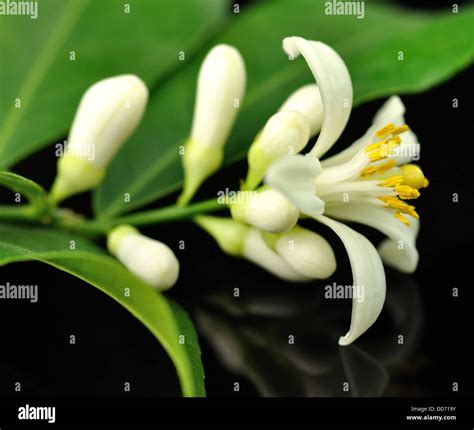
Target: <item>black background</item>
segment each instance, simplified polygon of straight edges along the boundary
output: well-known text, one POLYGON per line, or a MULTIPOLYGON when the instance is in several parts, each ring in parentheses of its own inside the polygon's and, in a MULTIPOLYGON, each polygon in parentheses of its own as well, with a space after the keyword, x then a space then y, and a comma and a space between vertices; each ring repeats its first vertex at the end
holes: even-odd
MULTIPOLYGON (((355 345, 352 353, 371 357, 390 377, 381 392, 375 372, 359 383, 361 395, 462 397, 473 395, 472 356, 470 345, 472 341, 472 215, 473 211, 472 138, 472 69, 459 74, 449 81, 422 94, 401 96, 407 108, 406 121, 418 136, 422 146, 420 163, 431 184, 416 203, 422 221, 418 244, 420 264, 414 276, 401 276, 387 269, 389 302, 395 311, 386 308, 379 320, 355 345), (412 343, 403 349, 396 344, 399 333, 412 343), (459 382, 459 392, 452 392, 452 382, 459 382), (453 287, 459 288, 459 298, 452 298, 453 287), (452 108, 453 98, 459 99, 459 108, 452 108), (453 203, 453 193, 459 194, 459 203, 453 203)), ((341 372, 341 354, 336 338, 347 330, 350 320, 350 302, 327 303, 323 298, 323 286, 328 283, 351 284, 350 266, 344 249, 335 236, 320 226, 310 225, 327 236, 335 250, 339 268, 329 280, 304 286, 285 284, 248 263, 223 255, 211 239, 191 223, 183 222, 142 229, 144 233, 168 244, 175 250, 182 267, 180 281, 169 294, 187 309, 198 323, 208 397, 242 397, 262 395, 299 396, 305 395, 348 396, 341 388, 348 375, 341 372), (238 360, 240 371, 231 371, 212 345, 221 340, 238 360), (294 334, 299 351, 295 356, 282 350, 289 334, 294 334), (312 373, 317 366, 332 368, 315 381, 312 373), (231 299, 234 287, 241 288, 240 300, 231 299), (185 240, 185 250, 178 250, 179 240, 185 240), (240 392, 234 392, 234 382, 240 382, 240 392)), ((39 285, 39 302, 35 304, 0 301, 0 396, 15 398, 26 396, 86 396, 106 397, 179 396, 180 392, 173 366, 156 340, 135 318, 101 292, 71 276, 39 263, 21 263, 2 268, 1 281, 39 285), (123 382, 131 382, 131 393, 123 392, 123 382), (14 382, 22 382, 22 392, 14 392, 14 382), (69 345, 70 334, 76 335, 76 345, 69 345)), ((16 166, 15 171, 49 187, 54 178, 56 159, 48 148, 16 166)), ((335 153, 363 134, 383 100, 378 100, 356 108, 343 135, 331 152, 335 153)), ((196 199, 210 197, 225 187, 236 189, 247 165, 242 162, 220 173, 208 181, 196 199)), ((89 195, 70 199, 70 206, 82 213, 89 213, 89 195)), ((405 1, 404 5, 434 8, 434 3, 405 1)), ((157 207, 173 203, 176 195, 149 207, 157 207)), ((360 229, 376 242, 381 236, 367 229, 360 229)), ((12 197, 2 192, 3 201, 12 197)))

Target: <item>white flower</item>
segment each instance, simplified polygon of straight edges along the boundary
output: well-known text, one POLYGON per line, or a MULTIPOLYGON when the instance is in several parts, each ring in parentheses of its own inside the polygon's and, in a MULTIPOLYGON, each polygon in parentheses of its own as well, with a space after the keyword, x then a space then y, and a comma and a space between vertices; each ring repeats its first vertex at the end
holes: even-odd
POLYGON ((146 85, 135 75, 122 75, 99 81, 90 87, 83 96, 75 116, 69 136, 66 153, 58 161, 58 174, 51 192, 51 200, 58 202, 74 194, 94 188, 102 181, 109 163, 141 121, 145 110, 148 98, 148 91, 146 85))
POLYGON ((266 183, 285 194, 299 209, 303 214, 311 217, 331 228, 341 239, 347 250, 352 268, 354 285, 364 286, 364 301, 354 299, 350 331, 338 341, 342 346, 352 343, 375 322, 383 307, 385 296, 385 276, 380 254, 386 262, 405 272, 414 272, 418 261, 418 253, 415 246, 415 241, 418 230, 418 213, 405 201, 419 196, 418 189, 428 184, 422 172, 418 167, 404 164, 418 156, 419 146, 416 137, 403 122, 404 106, 398 97, 391 97, 375 116, 373 124, 365 134, 346 150, 321 162, 319 160, 332 146, 341 134, 348 120, 352 104, 352 85, 348 71, 342 60, 334 50, 320 42, 308 41, 297 36, 284 39, 283 46, 286 52, 295 57, 301 53, 307 62, 317 82, 321 95, 323 116, 320 135, 307 156, 297 155, 283 157, 272 164, 266 174, 266 183), (378 229, 389 237, 379 246, 379 252, 365 237, 333 218, 361 223, 378 229))
POLYGON ((276 233, 290 230, 297 223, 299 216, 299 210, 285 195, 276 190, 265 187, 260 191, 256 192, 240 192, 237 201, 230 206, 232 217, 239 222, 246 223, 266 231, 276 233))
POLYGON ((185 145, 183 157, 184 177, 184 188, 179 200, 181 204, 186 204, 192 197, 204 180, 213 173, 221 166, 223 158, 223 149, 242 102, 246 84, 246 74, 244 62, 239 52, 233 47, 226 45, 218 45, 208 53, 201 67, 198 78, 196 99, 191 134, 185 145))
POLYGON ((161 291, 171 288, 177 281, 179 274, 179 263, 173 251, 166 245, 143 235, 136 229, 130 226, 123 225, 116 228, 108 234, 107 246, 110 252, 120 260, 128 270, 147 283, 161 291))

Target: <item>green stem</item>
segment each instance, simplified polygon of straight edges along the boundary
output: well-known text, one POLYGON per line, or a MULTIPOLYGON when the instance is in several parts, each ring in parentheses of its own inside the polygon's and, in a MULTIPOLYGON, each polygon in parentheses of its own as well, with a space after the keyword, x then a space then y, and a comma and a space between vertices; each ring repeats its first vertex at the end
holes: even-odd
POLYGON ((16 206, 0 205, 0 221, 26 221, 30 222, 39 221, 36 213, 33 211, 31 206, 21 205, 16 206))
POLYGON ((118 218, 109 220, 86 220, 77 224, 72 228, 81 233, 96 235, 101 235, 106 234, 113 228, 119 225, 126 224, 137 227, 187 219, 191 218, 199 214, 207 213, 222 210, 227 208, 227 206, 219 203, 216 199, 211 199, 183 207, 175 205, 136 213, 118 218))

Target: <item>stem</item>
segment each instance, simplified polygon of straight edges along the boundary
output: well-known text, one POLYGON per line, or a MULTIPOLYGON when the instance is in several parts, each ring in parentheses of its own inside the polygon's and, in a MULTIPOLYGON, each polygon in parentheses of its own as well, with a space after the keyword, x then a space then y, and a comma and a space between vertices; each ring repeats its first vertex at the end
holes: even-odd
POLYGON ((126 224, 132 225, 138 227, 152 224, 156 224, 187 219, 194 217, 195 215, 223 210, 227 208, 227 206, 219 203, 216 199, 211 199, 183 207, 174 205, 162 208, 139 212, 116 219, 100 221, 96 220, 84 221, 78 224, 73 228, 80 232, 93 235, 100 235, 107 234, 113 228, 119 225, 126 224))
POLYGON ((31 206, 19 205, 16 207, 14 206, 0 205, 0 221, 27 221, 31 222, 38 221, 36 214, 32 210, 31 206))

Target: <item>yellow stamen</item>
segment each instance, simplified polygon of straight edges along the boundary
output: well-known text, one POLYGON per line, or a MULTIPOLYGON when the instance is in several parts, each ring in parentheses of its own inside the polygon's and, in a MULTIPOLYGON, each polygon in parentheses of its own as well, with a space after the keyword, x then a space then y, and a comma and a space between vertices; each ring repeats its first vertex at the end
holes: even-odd
POLYGON ((379 166, 369 166, 361 170, 361 176, 363 176, 363 177, 371 175, 377 172, 377 167, 379 166))
POLYGON ((366 146, 365 149, 366 152, 370 152, 374 150, 378 149, 384 146, 388 145, 391 147, 398 145, 402 142, 401 141, 400 137, 396 136, 388 139, 373 143, 366 146))
POLYGON ((365 168, 361 171, 361 176, 368 176, 373 174, 377 172, 383 172, 388 170, 395 166, 396 164, 395 160, 389 160, 384 163, 374 166, 369 166, 365 168))
POLYGON ((387 158, 387 155, 385 155, 385 151, 380 150, 376 150, 376 151, 370 154, 370 160, 371 162, 375 162, 383 160, 387 158))
POLYGON ((386 187, 390 187, 392 188, 397 186, 401 184, 404 178, 402 177, 404 176, 400 176, 396 175, 398 176, 391 176, 383 180, 380 184, 381 186, 386 187))
POLYGON ((394 136, 390 138, 386 141, 389 144, 399 145, 401 142, 401 138, 398 136, 394 136))
POLYGON ((392 196, 383 196, 378 198, 383 201, 387 206, 401 211, 405 209, 408 205, 405 203, 401 201, 396 197, 392 196))
POLYGON ((419 220, 419 216, 415 210, 415 206, 409 205, 403 202, 396 197, 392 196, 383 196, 378 198, 385 203, 389 208, 395 209, 400 212, 403 213, 410 215, 415 218, 419 220))
POLYGON ((417 212, 416 211, 414 206, 409 206, 404 213, 405 213, 412 216, 414 218, 419 219, 419 216, 417 212))
POLYGON ((411 187, 416 189, 425 188, 428 186, 428 181, 425 177, 420 167, 414 164, 407 164, 400 167, 400 171, 404 178, 403 185, 407 185, 411 187))
POLYGON ((429 180, 426 178, 424 178, 423 185, 423 186, 421 187, 426 188, 429 186, 429 180))
POLYGON ((406 125, 402 125, 394 129, 391 133, 394 136, 403 133, 409 130, 409 127, 406 125))
POLYGON ((411 224, 409 220, 403 216, 400 212, 397 212, 393 214, 397 219, 404 223, 405 225, 409 227, 411 224))
POLYGON ((372 151, 369 154, 370 161, 373 162, 379 161, 385 159, 390 156, 393 155, 395 150, 398 146, 399 145, 395 143, 392 143, 388 144, 384 144, 379 147, 379 148, 372 151))
POLYGON ((384 163, 377 166, 376 166, 379 172, 383 172, 389 170, 395 166, 396 165, 396 161, 392 159, 393 160, 389 160, 384 163))
POLYGON ((401 139, 397 137, 393 138, 386 140, 367 145, 365 149, 366 152, 369 153, 370 161, 373 162, 382 160, 393 154, 395 149, 400 145, 401 139))
POLYGON ((368 153, 379 148, 384 144, 385 144, 385 141, 379 141, 381 142, 376 142, 368 145, 366 146, 365 151, 368 153))
POLYGON ((388 124, 377 131, 375 132, 375 136, 380 139, 384 138, 385 137, 391 133, 395 128, 395 125, 391 123, 388 124))
POLYGON ((401 199, 405 200, 418 198, 420 196, 420 192, 415 188, 413 188, 407 185, 397 185, 396 187, 395 185, 395 190, 401 199))

